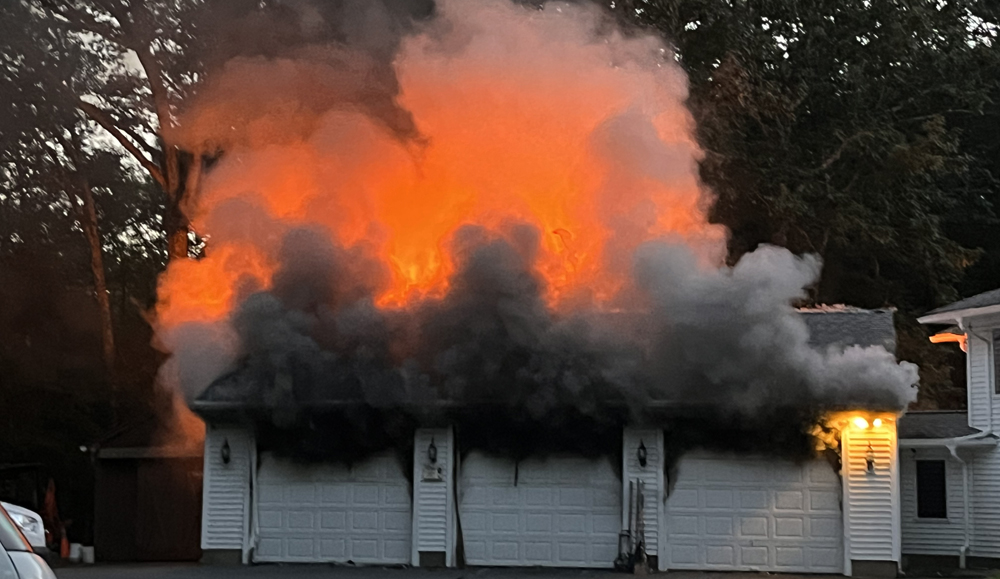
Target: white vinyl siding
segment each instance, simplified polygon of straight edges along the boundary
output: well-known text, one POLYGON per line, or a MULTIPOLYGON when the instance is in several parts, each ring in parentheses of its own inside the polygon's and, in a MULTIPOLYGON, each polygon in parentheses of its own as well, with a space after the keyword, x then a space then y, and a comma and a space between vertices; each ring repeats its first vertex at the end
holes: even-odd
POLYGON ((393 455, 377 455, 351 466, 327 463, 299 464, 279 458, 269 453, 261 453, 257 482, 258 543, 253 557, 256 562, 323 562, 369 564, 408 564, 411 559, 411 489, 399 458, 393 455))
POLYGON ((843 568, 843 541, 840 478, 827 461, 810 461, 802 464, 771 458, 692 453, 682 457, 676 467, 666 508, 664 531, 667 536, 661 556, 666 559, 665 567, 671 570, 756 571, 822 573, 841 573, 843 568))
MULTIPOLYGON (((645 546, 647 555, 652 556, 658 555, 661 540, 659 528, 663 515, 665 493, 663 459, 664 449, 663 430, 648 430, 626 429, 623 435, 623 482, 622 529, 627 528, 629 521, 629 510, 635 499, 629 496, 630 484, 640 480, 643 484, 643 517, 645 546), (647 457, 646 466, 641 466, 638 457, 638 450, 640 443, 646 448, 647 457)), ((635 492, 634 483, 630 488, 635 492)))
POLYGON ((610 457, 593 460, 577 457, 552 457, 519 461, 472 452, 462 461, 459 488, 459 511, 466 561, 470 565, 499 566, 527 566, 612 568, 616 557, 621 515, 621 481, 610 457))
POLYGON ((949 455, 948 451, 941 449, 902 449, 900 453, 902 553, 909 555, 937 555, 958 556, 964 541, 964 527, 963 484, 962 464, 949 455), (916 460, 944 460, 946 475, 947 518, 940 519, 918 518, 917 513, 917 481, 916 460))
POLYGON ((900 549, 900 531, 898 485, 898 472, 895 421, 887 419, 882 426, 863 429, 850 426, 842 431, 842 466, 844 473, 844 490, 845 530, 848 541, 847 555, 849 560, 874 561, 899 561, 900 549), (866 456, 870 447, 874 458, 874 472, 868 472, 866 456))
POLYGON ((232 550, 242 550, 248 526, 251 456, 255 451, 252 435, 244 429, 233 427, 208 427, 205 442, 201 548, 205 550, 219 549, 232 550), (227 442, 229 446, 230 461, 227 465, 222 459, 222 448, 227 442))
POLYGON ((414 442, 414 502, 413 541, 412 564, 419 567, 419 552, 440 552, 446 554, 445 564, 451 567, 453 554, 452 544, 453 528, 453 434, 450 428, 440 429, 421 429, 416 432, 414 442), (432 463, 427 453, 432 441, 436 449, 436 461, 432 463))
POLYGON ((981 430, 987 430, 991 423, 991 406, 994 398, 993 391, 993 385, 990 380, 991 372, 991 348, 989 344, 970 332, 968 336, 968 369, 968 408, 970 425, 981 430))
POLYGON ((972 538, 969 556, 980 557, 1000 558, 1000 447, 976 453, 971 463, 972 473, 972 538))

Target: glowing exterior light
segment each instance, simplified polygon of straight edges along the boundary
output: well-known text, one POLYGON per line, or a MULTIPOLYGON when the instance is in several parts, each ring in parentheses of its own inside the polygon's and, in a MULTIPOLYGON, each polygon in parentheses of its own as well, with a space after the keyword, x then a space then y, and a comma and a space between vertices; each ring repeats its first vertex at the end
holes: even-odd
POLYGON ((874 427, 881 427, 882 425, 882 420, 878 418, 875 418, 872 423, 874 427))
POLYGON ((865 418, 861 417, 857 417, 852 421, 856 427, 860 429, 865 429, 869 427, 869 423, 865 418))

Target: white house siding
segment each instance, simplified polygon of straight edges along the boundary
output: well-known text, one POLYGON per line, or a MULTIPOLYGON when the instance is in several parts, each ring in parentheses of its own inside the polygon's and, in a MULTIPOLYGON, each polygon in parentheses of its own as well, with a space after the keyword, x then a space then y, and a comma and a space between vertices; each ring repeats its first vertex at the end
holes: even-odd
POLYGON ((844 522, 847 544, 845 558, 849 561, 900 561, 900 526, 897 441, 895 419, 885 418, 881 427, 858 428, 850 423, 842 431, 842 472, 844 480, 844 522), (870 446, 875 461, 874 472, 868 472, 866 458, 870 446))
POLYGON ((663 466, 664 439, 662 430, 651 430, 625 429, 623 437, 623 489, 622 528, 627 528, 628 524, 630 504, 635 500, 629 496, 630 483, 641 480, 643 484, 643 512, 644 534, 647 555, 652 556, 658 555, 661 540, 659 529, 663 514, 665 495, 664 473, 663 466), (646 448, 647 460, 645 467, 641 465, 638 458, 638 450, 640 443, 646 448))
POLYGON ((964 521, 963 475, 962 464, 951 456, 946 449, 902 449, 900 453, 902 553, 908 555, 935 555, 958 556, 964 543, 964 521), (946 468, 947 512, 947 519, 922 519, 917 517, 916 460, 944 460, 946 468))
POLYGON ((973 528, 970 555, 974 557, 983 557, 1000 558, 1000 449, 992 449, 976 454, 971 464, 972 473, 971 492, 973 496, 972 507, 973 528))
MULTIPOLYGON (((971 426, 983 430, 988 430, 991 425, 991 418, 990 414, 994 399, 991 381, 991 359, 990 344, 974 335, 969 333, 968 340, 968 379, 968 404, 969 422, 971 426)), ((979 334, 988 337, 988 333, 983 333, 977 330, 972 330, 979 334)), ((996 409, 992 409, 994 419, 998 418, 996 409)))
MULTIPOLYGON (((992 338, 993 329, 1000 326, 996 318, 966 320, 967 326, 972 329, 968 334, 968 375, 969 421, 971 426, 986 431, 996 431, 1000 426, 1000 397, 995 395, 995 347, 992 338)), ((972 536, 970 555, 974 557, 1000 557, 1000 448, 977 453, 971 463, 972 525, 972 536)))
POLYGON ((445 553, 445 565, 453 566, 453 526, 454 508, 453 499, 454 469, 453 458, 454 452, 453 433, 450 428, 422 429, 416 431, 414 445, 414 507, 412 565, 420 566, 420 552, 433 553, 445 553), (428 451, 432 441, 437 451, 436 461, 430 462, 428 451))
POLYGON ((243 548, 249 522, 250 475, 253 455, 255 451, 253 436, 243 428, 210 426, 207 430, 205 441, 201 548, 205 550, 239 550, 243 548), (222 459, 222 448, 228 442, 230 450, 230 460, 227 465, 222 459))

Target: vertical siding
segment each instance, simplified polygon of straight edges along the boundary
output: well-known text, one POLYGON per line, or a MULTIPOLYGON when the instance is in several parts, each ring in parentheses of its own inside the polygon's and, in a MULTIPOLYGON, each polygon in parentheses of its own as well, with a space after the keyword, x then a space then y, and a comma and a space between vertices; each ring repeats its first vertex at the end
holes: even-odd
POLYGON ((1000 449, 995 448, 975 452, 971 465, 972 521, 972 539, 970 547, 970 555, 974 557, 1000 557, 1000 449))
MULTIPOLYGON (((968 338, 968 402, 969 422, 971 426, 984 430, 988 429, 990 425, 991 402, 993 401, 992 388, 990 381, 990 344, 969 333, 968 338)), ((977 331, 985 336, 988 334, 977 331)))
POLYGON ((242 549, 249 521, 249 488, 251 461, 251 453, 255 452, 253 437, 248 431, 237 427, 211 427, 207 428, 205 443, 201 548, 206 549, 242 549), (224 464, 220 451, 227 440, 230 447, 230 463, 224 464))
POLYGON ((420 429, 415 433, 414 448, 414 508, 412 565, 419 566, 419 552, 446 552, 446 564, 450 566, 452 562, 452 535, 454 470, 453 465, 454 448, 453 433, 449 427, 441 429, 420 429), (441 468, 442 481, 423 481, 424 470, 428 467, 441 468), (428 458, 427 451, 432 439, 437 450, 437 461, 432 465, 428 458))
POLYGON ((964 541, 964 518, 963 475, 961 462, 955 459, 944 449, 901 449, 900 456, 902 553, 910 555, 939 555, 958 556, 964 541), (944 460, 946 468, 947 519, 921 519, 917 517, 917 493, 916 460, 944 460))
POLYGON ((883 426, 876 428, 860 429, 850 425, 842 431, 842 455, 845 499, 844 504, 845 531, 849 542, 846 552, 851 560, 899 561, 899 502, 898 497, 896 427, 894 420, 885 420, 883 426), (870 443, 875 459, 875 470, 872 474, 867 471, 866 456, 870 443))
POLYGON ((629 482, 638 480, 642 480, 644 496, 643 511, 644 534, 647 554, 651 556, 658 555, 660 542, 660 522, 663 518, 665 497, 663 456, 664 452, 664 439, 662 430, 625 429, 623 437, 623 528, 627 528, 630 503, 633 499, 629 496, 629 482), (637 451, 641 441, 647 450, 647 465, 643 468, 639 463, 637 451))

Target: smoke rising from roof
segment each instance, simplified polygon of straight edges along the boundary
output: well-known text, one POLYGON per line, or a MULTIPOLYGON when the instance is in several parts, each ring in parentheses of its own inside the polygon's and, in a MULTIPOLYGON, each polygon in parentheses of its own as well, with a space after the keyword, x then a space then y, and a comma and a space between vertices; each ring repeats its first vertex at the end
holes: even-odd
MULTIPOLYGON (((278 427, 293 428, 315 409, 347 401, 378 410, 409 409, 415 419, 443 409, 484 405, 504 409, 504 416, 530 424, 557 424, 569 414, 592 425, 651 420, 653 408, 699 406, 722 416, 756 417, 783 405, 812 410, 849 407, 901 409, 915 397, 916 368, 879 347, 815 350, 795 304, 819 275, 819 261, 763 246, 730 267, 723 265, 725 231, 705 218, 711 198, 698 181, 699 150, 693 139, 684 75, 658 39, 620 33, 595 7, 549 3, 539 10, 499 0, 440 2, 432 17, 387 29, 402 35, 372 48, 349 39, 327 44, 310 41, 269 54, 234 57, 219 68, 182 122, 187 143, 225 148, 190 216, 210 242, 205 260, 172 263, 160 283, 159 338, 172 355, 163 374, 193 398, 212 384, 208 399, 244 403, 259 409, 278 427), (391 62, 392 82, 372 81, 376 63, 391 62)), ((324 28, 321 10, 308 25, 324 28)))

